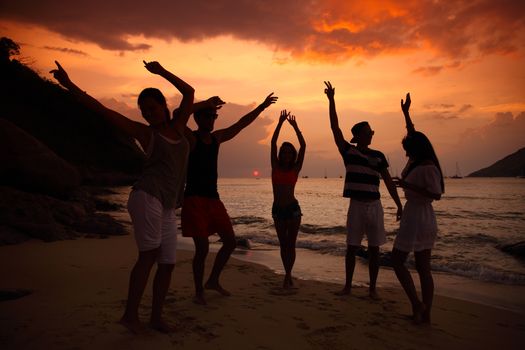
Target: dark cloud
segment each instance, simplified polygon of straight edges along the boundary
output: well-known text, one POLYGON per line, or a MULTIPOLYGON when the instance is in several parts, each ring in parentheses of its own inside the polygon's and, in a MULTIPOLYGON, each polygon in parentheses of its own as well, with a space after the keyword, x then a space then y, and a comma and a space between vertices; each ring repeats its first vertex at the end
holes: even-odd
POLYGON ((412 73, 420 74, 424 76, 431 76, 436 75, 440 73, 444 67, 442 66, 427 66, 425 67, 420 67, 412 71, 412 73))
POLYGON ((496 53, 503 54, 514 52, 523 46, 525 22, 525 2, 508 0, 398 2, 388 1, 378 3, 357 1, 273 0, 262 1, 214 0, 173 1, 167 0, 145 2, 136 0, 122 1, 106 1, 96 0, 72 3, 64 0, 35 1, 31 0, 3 1, 0 7, 0 18, 41 25, 71 40, 93 42, 106 49, 124 52, 131 50, 146 50, 150 47, 147 38, 176 39, 184 41, 196 41, 223 35, 264 43, 277 50, 287 52, 296 57, 324 60, 338 60, 357 55, 371 56, 386 52, 414 50, 424 46, 434 49, 439 55, 447 57, 448 63, 417 68, 414 72, 428 75, 437 74, 443 69, 456 67, 467 57, 496 53), (145 36, 144 42, 132 42, 129 36, 145 36))
POLYGON ((493 119, 486 124, 476 128, 470 128, 464 131, 460 138, 460 142, 451 150, 444 155, 449 159, 454 159, 461 162, 462 168, 467 170, 469 173, 487 166, 525 146, 525 141, 523 137, 525 134, 525 111, 515 115, 509 112, 502 112, 494 115, 493 119), (484 155, 478 157, 472 155, 484 155))
POLYGON ((460 114, 472 109, 473 107, 474 106, 470 104, 466 104, 462 106, 458 111, 459 114, 460 112, 460 114))
POLYGON ((67 53, 84 56, 89 56, 86 52, 79 50, 68 48, 56 47, 44 46, 43 48, 47 50, 56 51, 67 53))
POLYGON ((437 110, 435 109, 444 110, 449 110, 454 108, 456 106, 453 104, 442 103, 440 104, 425 104, 424 107, 426 109, 437 110))

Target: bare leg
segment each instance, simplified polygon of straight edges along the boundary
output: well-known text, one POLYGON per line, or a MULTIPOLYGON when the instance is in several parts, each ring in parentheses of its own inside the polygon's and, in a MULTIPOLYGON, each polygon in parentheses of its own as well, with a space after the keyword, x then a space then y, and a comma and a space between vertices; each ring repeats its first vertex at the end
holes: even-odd
POLYGON ((353 276, 355 268, 356 254, 357 250, 361 247, 348 245, 346 254, 345 259, 345 268, 346 280, 344 288, 339 292, 336 293, 336 295, 347 295, 351 293, 352 284, 353 276))
POLYGON ((164 333, 168 333, 174 331, 174 327, 165 322, 162 318, 162 312, 165 299, 170 285, 172 273, 174 266, 173 264, 158 264, 157 271, 154 279, 153 288, 152 311, 150 323, 152 327, 164 333))
POLYGON ((370 280, 369 287, 369 294, 371 298, 375 299, 379 299, 376 288, 376 283, 380 266, 380 262, 379 247, 374 247, 370 246, 368 247, 369 267, 369 276, 370 280))
POLYGON ((288 228, 287 221, 279 219, 274 219, 274 224, 279 241, 280 245, 280 255, 283 265, 285 272, 285 276, 283 282, 283 288, 287 289, 291 287, 291 272, 289 266, 290 264, 288 236, 288 228))
POLYGON ((433 278, 431 272, 431 266, 430 262, 431 258, 431 250, 430 249, 417 252, 415 252, 415 256, 416 268, 418 272, 420 278, 420 282, 422 291, 422 296, 423 302, 425 306, 425 310, 422 316, 422 322, 430 324, 431 320, 431 309, 433 300, 434 290, 434 285, 433 278))
POLYGON ((203 280, 205 264, 205 260, 207 256, 209 249, 209 244, 208 237, 193 237, 194 242, 195 246, 195 253, 192 266, 193 270, 195 290, 195 296, 194 301, 195 303, 205 305, 206 303, 204 296, 203 280))
POLYGON ((273 221, 275 228, 276 233, 277 231, 277 238, 279 238, 279 245, 281 256, 281 260, 283 264, 285 275, 283 283, 283 288, 289 288, 288 281, 288 273, 287 269, 288 263, 287 247, 286 240, 287 233, 286 220, 278 220, 274 219, 273 221))
POLYGON ((150 251, 139 252, 139 257, 132 270, 130 276, 128 292, 128 297, 124 314, 119 322, 131 331, 131 332, 136 333, 140 332, 141 326, 138 314, 138 310, 143 293, 148 280, 151 269, 156 260, 159 249, 149 250, 150 251))
POLYGON ((287 259, 285 269, 289 287, 293 287, 292 270, 295 262, 296 256, 296 242, 301 220, 300 216, 287 221, 286 253, 287 259))
POLYGON ((226 290, 220 285, 219 280, 220 275, 225 265, 229 259, 236 246, 236 241, 234 235, 224 235, 220 234, 223 244, 221 248, 218 252, 209 278, 205 285, 205 288, 215 290, 226 297, 232 294, 226 290))
POLYGON ((392 261, 393 265, 396 275, 409 299, 412 305, 413 315, 414 321, 417 323, 421 323, 425 306, 418 298, 413 280, 409 271, 405 266, 405 262, 409 254, 394 248, 392 252, 392 261))

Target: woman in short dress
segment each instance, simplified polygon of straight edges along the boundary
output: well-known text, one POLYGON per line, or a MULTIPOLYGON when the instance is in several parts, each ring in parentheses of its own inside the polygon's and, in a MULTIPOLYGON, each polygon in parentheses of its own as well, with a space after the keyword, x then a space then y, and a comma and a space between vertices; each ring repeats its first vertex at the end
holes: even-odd
POLYGON ((404 189, 406 201, 404 208, 399 231, 395 240, 392 255, 392 260, 395 272, 412 305, 414 323, 430 323, 430 318, 434 289, 430 263, 431 253, 437 234, 437 224, 432 204, 432 200, 439 200, 444 192, 444 184, 442 172, 437 157, 430 141, 423 133, 416 131, 409 115, 409 108, 411 103, 410 94, 406 94, 406 101, 401 100, 401 106, 405 117, 407 132, 402 144, 409 159, 400 179, 395 179, 396 185, 404 189), (421 287, 422 300, 419 300, 411 274, 405 265, 408 254, 414 251, 416 269, 419 275, 421 287))

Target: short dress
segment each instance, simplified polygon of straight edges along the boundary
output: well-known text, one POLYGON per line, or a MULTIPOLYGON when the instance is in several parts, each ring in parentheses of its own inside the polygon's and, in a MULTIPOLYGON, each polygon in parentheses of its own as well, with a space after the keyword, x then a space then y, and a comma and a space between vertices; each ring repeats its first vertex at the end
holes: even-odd
MULTIPOLYGON (((406 202, 404 207, 399 230, 394 242, 394 248, 404 252, 419 251, 433 248, 436 238, 438 229, 436 219, 432 205, 432 199, 409 189, 404 189, 406 202)), ((442 194, 441 181, 441 175, 438 168, 432 164, 416 166, 404 179, 408 183, 424 188, 428 191, 434 193, 442 194)))

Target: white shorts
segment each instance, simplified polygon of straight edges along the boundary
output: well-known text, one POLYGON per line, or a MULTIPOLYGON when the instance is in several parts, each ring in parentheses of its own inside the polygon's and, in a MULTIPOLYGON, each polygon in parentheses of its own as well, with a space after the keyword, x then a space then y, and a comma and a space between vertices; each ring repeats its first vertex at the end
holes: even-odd
POLYGON ((134 229, 134 235, 139 251, 147 251, 159 248, 159 253, 157 259, 157 263, 164 264, 174 264, 176 260, 177 230, 175 208, 169 209, 164 209, 160 201, 155 197, 141 190, 132 190, 129 196, 127 207, 131 218, 134 229))
POLYGON ((364 235, 366 234, 369 247, 377 247, 386 243, 386 238, 384 226, 383 210, 382 205, 380 200, 368 201, 361 201, 352 199, 351 198, 347 216, 347 245, 356 246, 360 246, 364 235))
POLYGON ((417 202, 407 201, 404 207, 399 230, 394 241, 394 248, 404 252, 419 251, 433 248, 437 235, 437 225, 435 215, 432 206, 430 202, 417 202))

